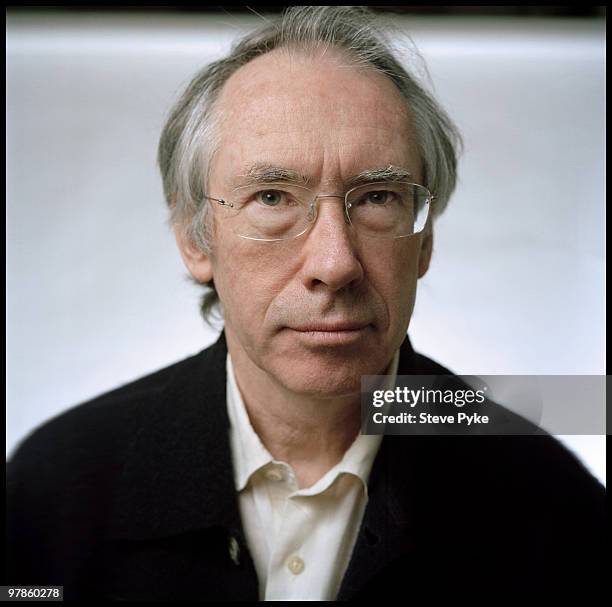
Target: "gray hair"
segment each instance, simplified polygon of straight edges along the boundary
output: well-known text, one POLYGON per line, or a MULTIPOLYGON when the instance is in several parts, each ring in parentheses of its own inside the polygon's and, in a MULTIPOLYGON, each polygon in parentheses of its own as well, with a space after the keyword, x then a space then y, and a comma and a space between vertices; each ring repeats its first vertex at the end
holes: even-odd
MULTIPOLYGON (((423 167, 423 184, 436 196, 432 209, 433 218, 438 216, 445 208, 456 184, 457 172, 457 156, 462 144, 459 131, 431 94, 400 63, 390 39, 393 29, 377 20, 376 15, 364 7, 322 6, 288 7, 279 19, 267 23, 235 43, 229 55, 208 65, 196 75, 172 109, 162 132, 158 149, 158 161, 162 177, 165 198, 171 208, 169 224, 182 230, 186 239, 206 254, 211 252, 212 234, 209 205, 203 197, 208 179, 211 161, 218 145, 218 133, 215 103, 223 86, 233 73, 255 58, 278 48, 312 49, 331 46, 345 52, 356 64, 374 69, 389 78, 396 86, 410 108, 423 167)), ((209 286, 202 299, 201 311, 206 320, 219 300, 213 284, 209 286)))

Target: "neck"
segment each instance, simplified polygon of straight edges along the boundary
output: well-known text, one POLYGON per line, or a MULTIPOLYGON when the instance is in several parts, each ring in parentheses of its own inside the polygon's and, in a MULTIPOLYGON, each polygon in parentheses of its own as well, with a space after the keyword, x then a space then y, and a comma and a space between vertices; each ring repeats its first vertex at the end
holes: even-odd
POLYGON ((227 341, 237 384, 242 396, 253 429, 274 459, 288 463, 294 470, 299 487, 307 487, 313 484, 342 459, 343 455, 355 439, 360 430, 360 392, 329 398, 297 393, 280 384, 274 377, 254 364, 245 352, 228 336, 227 341))

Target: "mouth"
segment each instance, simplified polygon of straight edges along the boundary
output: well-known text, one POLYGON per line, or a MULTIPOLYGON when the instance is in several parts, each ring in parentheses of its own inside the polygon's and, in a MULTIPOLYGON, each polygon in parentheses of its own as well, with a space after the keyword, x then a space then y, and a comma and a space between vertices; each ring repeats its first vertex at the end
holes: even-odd
POLYGON ((303 326, 288 328, 295 333, 298 338, 312 345, 344 345, 353 343, 363 338, 368 332, 373 327, 369 324, 350 322, 337 322, 333 323, 313 323, 303 326))
POLYGON ((295 327, 291 327, 293 330, 301 332, 339 332, 356 331, 361 330, 369 326, 367 323, 360 323, 345 321, 337 321, 339 322, 317 323, 311 323, 303 326, 295 327))

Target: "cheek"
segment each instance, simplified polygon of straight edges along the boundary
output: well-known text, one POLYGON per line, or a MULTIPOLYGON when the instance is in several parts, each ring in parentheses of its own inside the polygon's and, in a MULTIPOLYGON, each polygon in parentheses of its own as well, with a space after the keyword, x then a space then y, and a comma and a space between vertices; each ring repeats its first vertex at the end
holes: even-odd
POLYGON ((214 282, 224 309, 225 320, 230 323, 249 324, 261 323, 270 304, 278 293, 282 279, 281 275, 287 264, 279 263, 278 255, 266 245, 254 247, 249 241, 228 235, 224 240, 222 245, 217 246, 212 257, 214 282))
POLYGON ((388 247, 380 247, 372 263, 368 265, 369 269, 368 275, 373 287, 386 302, 391 324, 405 324, 410 317, 415 300, 418 269, 418 257, 421 243, 419 236, 393 240, 388 247))

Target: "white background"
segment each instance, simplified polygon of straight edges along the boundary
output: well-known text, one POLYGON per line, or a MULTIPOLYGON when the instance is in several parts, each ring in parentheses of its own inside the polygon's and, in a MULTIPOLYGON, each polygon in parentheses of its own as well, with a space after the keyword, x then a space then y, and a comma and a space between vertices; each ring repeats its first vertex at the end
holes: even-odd
MULTIPOLYGON (((196 70, 228 50, 230 42, 257 22, 255 17, 220 15, 12 15, 7 16, 7 454, 35 426, 75 404, 198 351, 215 339, 215 333, 201 321, 198 311, 199 290, 188 282, 170 230, 155 161, 157 140, 169 108, 196 70)), ((428 275, 421 281, 410 333, 415 348, 461 374, 604 374, 604 20, 584 19, 402 17, 397 20, 411 34, 427 63, 436 94, 463 132, 466 144, 457 192, 436 227, 434 258, 428 275)), ((605 480, 605 437, 564 437, 598 478, 605 480)))

